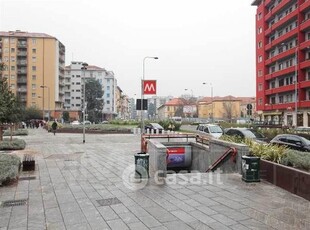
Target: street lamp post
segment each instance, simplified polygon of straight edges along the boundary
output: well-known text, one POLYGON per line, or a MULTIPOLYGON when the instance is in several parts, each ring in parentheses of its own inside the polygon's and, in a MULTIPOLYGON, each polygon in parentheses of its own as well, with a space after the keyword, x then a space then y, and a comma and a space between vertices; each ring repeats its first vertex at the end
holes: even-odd
MULTIPOLYGON (((39 87, 45 89, 43 88, 47 88, 48 92, 48 121, 50 121, 50 90, 48 86, 42 85, 39 87)), ((44 91, 43 93, 43 102, 44 100, 44 91)))
POLYGON ((85 143, 85 124, 86 108, 86 80, 85 73, 87 69, 88 64, 87 63, 83 63, 82 66, 84 67, 80 68, 83 70, 83 77, 84 81, 83 86, 83 111, 82 109, 83 115, 83 143, 85 143))
POLYGON ((143 62, 143 74, 141 84, 141 152, 143 152, 143 144, 142 140, 143 142, 144 126, 144 112, 143 108, 144 94, 143 84, 145 79, 145 63, 146 59, 158 59, 158 57, 154 57, 146 56, 148 57, 144 57, 143 62))
POLYGON ((213 87, 212 83, 209 83, 203 82, 204 86, 205 85, 209 84, 211 88, 211 118, 213 124, 214 122, 213 107, 213 87))
POLYGON ((298 75, 298 45, 295 50, 295 115, 296 113, 295 118, 295 127, 297 127, 298 119, 298 114, 297 116, 298 110, 298 91, 297 87, 298 75))

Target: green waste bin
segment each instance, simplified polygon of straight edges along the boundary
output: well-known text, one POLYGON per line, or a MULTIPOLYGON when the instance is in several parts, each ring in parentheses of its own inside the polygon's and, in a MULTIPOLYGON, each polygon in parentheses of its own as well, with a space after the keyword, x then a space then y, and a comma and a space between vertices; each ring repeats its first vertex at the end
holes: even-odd
POLYGON ((258 157, 253 156, 249 155, 245 155, 241 157, 242 159, 242 180, 246 182, 259 182, 260 180, 260 158, 258 157))
POLYGON ((135 156, 135 178, 138 179, 142 179, 149 178, 149 154, 145 153, 141 152, 143 153, 137 153, 133 156, 135 156))

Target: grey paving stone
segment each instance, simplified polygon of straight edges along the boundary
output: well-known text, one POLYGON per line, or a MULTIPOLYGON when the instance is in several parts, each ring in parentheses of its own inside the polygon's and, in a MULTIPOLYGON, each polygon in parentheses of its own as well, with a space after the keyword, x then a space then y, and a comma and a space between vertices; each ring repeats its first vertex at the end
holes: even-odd
POLYGON ((139 222, 139 218, 138 220, 137 217, 135 215, 130 212, 126 212, 118 214, 121 219, 127 224, 137 222, 139 222))
POLYGON ((195 221, 187 224, 192 228, 196 230, 209 230, 213 229, 211 228, 205 224, 200 221, 195 221))
POLYGON ((68 225, 67 224, 66 229, 69 230, 92 230, 91 226, 87 223, 78 223, 80 224, 68 225))
POLYGON ((126 207, 134 214, 137 216, 148 216, 149 214, 146 210, 138 205, 134 205, 126 207))
POLYGON ((63 222, 57 222, 55 223, 47 223, 46 226, 48 230, 66 230, 66 228, 63 222))
POLYGON ((57 206, 56 208, 47 209, 45 210, 46 222, 49 223, 55 223, 62 222, 63 220, 60 210, 57 206))
POLYGON ((117 230, 125 230, 129 229, 127 225, 120 219, 114 219, 116 220, 111 220, 107 221, 107 223, 112 230, 114 229, 117 230))
POLYGON ((181 210, 177 210, 179 211, 172 211, 171 213, 181 220, 182 221, 186 223, 188 223, 193 222, 198 220, 196 219, 192 216, 181 210))
POLYGON ((162 222, 168 222, 176 220, 175 216, 168 212, 163 208, 159 206, 155 206, 157 207, 147 207, 144 209, 159 221, 162 222))
POLYGON ((218 222, 214 219, 209 217, 209 215, 207 215, 200 211, 196 210, 194 211, 189 212, 190 215, 194 217, 198 220, 205 224, 207 224, 207 225, 211 223, 218 222))
POLYGON ((110 206, 115 212, 115 213, 119 214, 129 212, 129 210, 122 204, 115 204, 110 206))
POLYGON ((223 224, 227 226, 237 224, 237 222, 226 216, 222 214, 216 214, 211 216, 210 217, 212 218, 223 224))
POLYGON ((173 222, 168 222, 164 223, 164 226, 168 228, 166 229, 175 230, 175 229, 182 230, 191 230, 192 228, 185 223, 178 221, 171 221, 173 222))
POLYGON ((228 226, 232 229, 235 230, 248 230, 249 228, 241 224, 237 224, 235 225, 228 226))
POLYGON ((104 219, 106 221, 110 220, 117 219, 119 218, 117 214, 115 213, 111 207, 107 206, 101 206, 103 207, 99 207, 97 208, 100 213, 104 219))
POLYGON ((212 229, 217 230, 229 230, 232 228, 228 228, 230 227, 224 225, 224 224, 217 222, 213 222, 215 223, 211 223, 207 225, 210 226, 212 229))
POLYGON ((151 216, 137 216, 141 221, 142 222, 148 227, 156 227, 161 225, 162 224, 153 217, 151 216))
POLYGON ((215 211, 211 208, 215 206, 213 206, 210 208, 206 206, 201 205, 201 206, 196 207, 196 209, 200 211, 209 216, 212 215, 217 214, 217 211, 215 211))
POLYGON ((75 201, 73 202, 60 203, 59 206, 62 213, 64 213, 78 211, 80 210, 80 208, 79 204, 75 201))
POLYGON ((87 221, 84 215, 81 211, 74 211, 76 212, 62 213, 62 214, 66 227, 68 226, 77 224, 82 223, 86 223, 87 221))
POLYGON ((149 228, 145 226, 142 222, 136 222, 134 223, 129 223, 127 224, 130 229, 133 230, 148 230, 149 228))

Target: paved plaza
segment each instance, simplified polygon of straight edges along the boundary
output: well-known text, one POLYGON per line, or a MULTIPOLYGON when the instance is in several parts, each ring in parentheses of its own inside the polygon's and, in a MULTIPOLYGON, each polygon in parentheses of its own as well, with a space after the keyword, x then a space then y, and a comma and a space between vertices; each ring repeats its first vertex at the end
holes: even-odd
POLYGON ((310 202, 265 182, 255 183, 244 183, 239 174, 209 174, 203 173, 169 174, 165 183, 152 179, 140 183, 132 180, 134 165, 134 154, 140 151, 140 136, 131 134, 99 134, 86 134, 86 144, 82 143, 82 134, 72 134, 58 133, 54 135, 40 128, 29 131, 29 135, 24 137, 18 137, 26 140, 27 146, 25 150, 14 152, 22 157, 25 153, 34 155, 36 162, 36 170, 32 172, 21 172, 20 178, 18 182, 6 187, 0 187, 0 202, 11 200, 25 200, 24 204, 11 207, 0 207, 0 230, 45 229, 75 229, 113 229, 117 230, 128 229, 136 230, 149 229, 157 230, 166 229, 222 229, 310 229, 310 202))

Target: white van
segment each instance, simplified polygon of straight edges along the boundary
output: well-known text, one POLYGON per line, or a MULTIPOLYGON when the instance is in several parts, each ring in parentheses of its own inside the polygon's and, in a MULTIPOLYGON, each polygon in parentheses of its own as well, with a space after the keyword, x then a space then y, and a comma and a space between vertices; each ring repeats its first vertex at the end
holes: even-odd
POLYGON ((182 117, 172 117, 171 120, 178 124, 181 124, 182 122, 182 117))
POLYGON ((198 133, 215 138, 218 138, 222 136, 223 135, 223 131, 221 127, 219 125, 211 124, 199 124, 196 129, 198 133))

